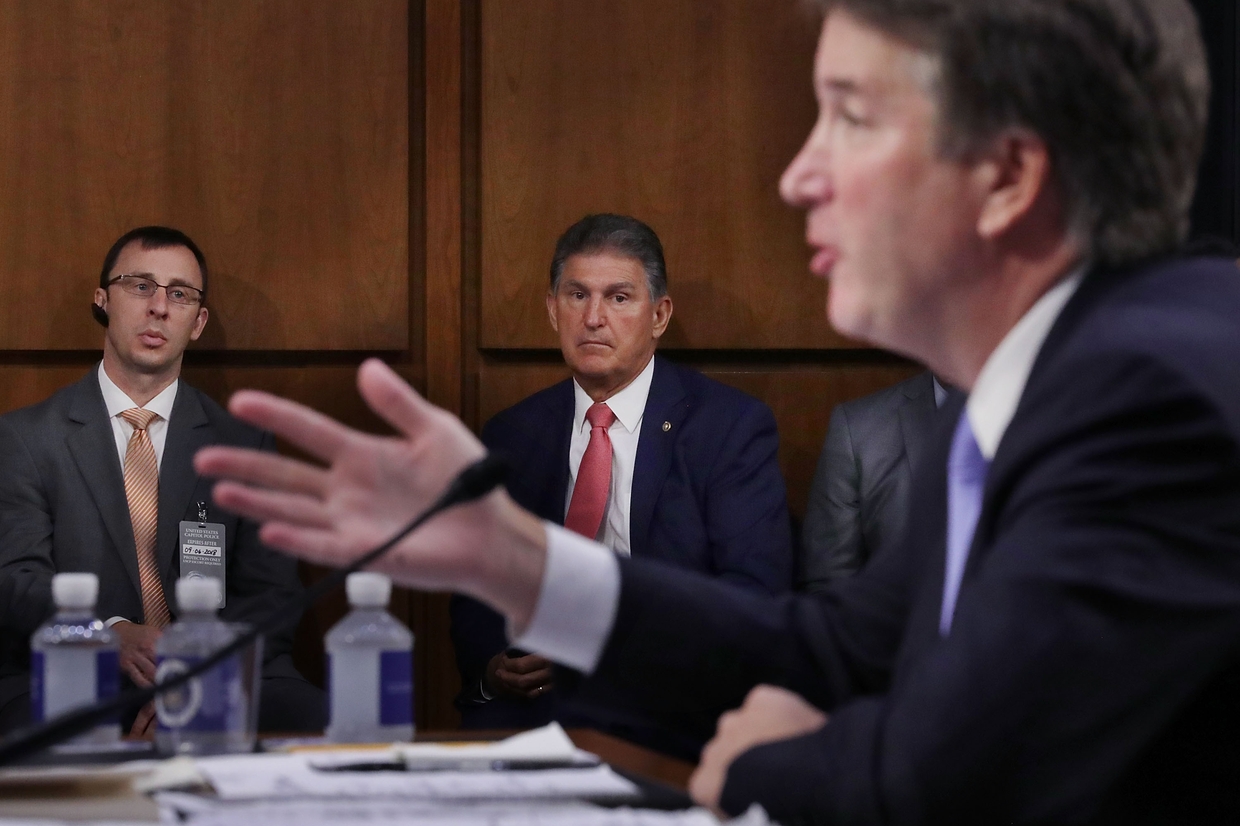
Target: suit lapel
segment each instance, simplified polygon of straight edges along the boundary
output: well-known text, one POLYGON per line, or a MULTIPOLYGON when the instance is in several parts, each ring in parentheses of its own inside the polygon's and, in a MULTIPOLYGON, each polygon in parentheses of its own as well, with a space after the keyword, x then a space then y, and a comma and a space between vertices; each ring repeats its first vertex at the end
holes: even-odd
POLYGON ((572 378, 562 383, 563 392, 557 393, 554 407, 547 421, 563 423, 555 433, 555 441, 553 445, 554 467, 558 473, 550 490, 551 499, 547 502, 543 516, 558 524, 563 525, 566 514, 567 493, 569 480, 569 457, 575 408, 575 392, 572 378))
POLYGON ((1055 321, 1039 349, 1009 425, 988 470, 981 510, 965 567, 964 581, 973 576, 991 549, 999 513, 996 502, 1003 502, 1007 495, 1012 471, 1023 459, 1025 452, 1018 436, 1015 440, 1008 438, 1009 433, 1020 431, 1030 387, 1036 387, 1041 378, 1045 365, 1078 327, 1084 317, 1126 274, 1122 271, 1095 269, 1088 272, 1055 321))
POLYGON ((662 359, 656 358, 651 385, 643 415, 632 483, 630 519, 630 547, 634 557, 647 550, 650 525, 660 492, 671 465, 676 441, 689 410, 689 404, 675 367, 662 359))
POLYGON ((179 523, 186 512, 199 478, 192 466, 192 459, 197 450, 212 441, 213 432, 196 391, 181 380, 177 393, 168 427, 160 469, 159 502, 156 555, 166 593, 172 593, 171 573, 179 542, 179 523))
POLYGON ((934 416, 936 409, 931 375, 927 372, 905 390, 905 399, 898 411, 905 451, 910 467, 915 467, 925 448, 925 442, 930 430, 930 421, 934 416))
POLYGON ((132 524, 130 520, 128 503, 125 496, 123 474, 112 428, 99 386, 96 370, 92 370, 75 387, 68 414, 70 422, 66 445, 82 476, 102 519, 114 550, 128 574, 136 593, 141 594, 132 524))

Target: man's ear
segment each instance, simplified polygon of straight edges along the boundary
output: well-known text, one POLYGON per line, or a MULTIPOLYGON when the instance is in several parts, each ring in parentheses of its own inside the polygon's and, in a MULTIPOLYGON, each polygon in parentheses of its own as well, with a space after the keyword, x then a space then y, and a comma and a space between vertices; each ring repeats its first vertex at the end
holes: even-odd
POLYGON ((975 162, 976 181, 981 189, 981 204, 977 224, 977 232, 984 240, 993 240, 1002 235, 1032 212, 1039 199, 1048 196, 1051 185, 1051 162, 1049 150, 1040 137, 1025 130, 1008 130, 1001 134, 975 162))
POLYGON ((91 312, 94 319, 102 326, 106 328, 109 324, 109 318, 106 311, 107 297, 107 290, 98 287, 95 291, 91 307, 91 312))
POLYGON ((658 339, 664 334, 672 316, 673 312, 673 304, 670 296, 664 295, 655 301, 653 309, 654 317, 653 334, 653 338, 658 339))
POLYGON ((198 314, 194 328, 191 333, 190 340, 195 342, 200 337, 207 322, 210 313, 206 307, 199 307, 198 314))
POLYGON ((546 295, 546 306, 550 323, 553 330, 558 333, 558 321, 557 312, 556 295, 554 290, 549 290, 546 295))

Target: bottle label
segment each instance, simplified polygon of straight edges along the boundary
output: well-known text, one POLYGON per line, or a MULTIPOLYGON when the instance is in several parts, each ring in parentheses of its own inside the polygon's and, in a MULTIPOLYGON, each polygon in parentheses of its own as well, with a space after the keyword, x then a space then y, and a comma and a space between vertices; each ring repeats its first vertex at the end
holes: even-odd
POLYGON ((380 725, 407 725, 412 723, 413 695, 413 674, 412 651, 385 651, 380 654, 380 672, 379 689, 380 725))
POLYGON ((45 718, 44 712, 45 700, 44 684, 45 666, 45 658, 43 652, 37 651, 31 651, 31 714, 32 722, 37 724, 43 722, 45 718))
MULTIPOLYGON (((118 652, 111 650, 67 649, 51 652, 31 651, 31 689, 30 702, 32 722, 38 723, 71 709, 114 697, 119 691, 119 669, 118 652), (49 674, 49 666, 60 666, 58 675, 49 674)), ((104 722, 116 722, 116 717, 104 722)))
MULTIPOLYGON (((239 658, 234 655, 203 674, 190 680, 184 685, 161 694, 155 702, 158 729, 203 732, 215 732, 244 731, 246 727, 246 700, 242 684, 239 658)), ((160 657, 156 674, 156 682, 161 682, 186 671, 204 658, 196 657, 160 657)))
POLYGON ((119 651, 105 650, 96 652, 96 701, 110 699, 118 694, 120 689, 119 651))

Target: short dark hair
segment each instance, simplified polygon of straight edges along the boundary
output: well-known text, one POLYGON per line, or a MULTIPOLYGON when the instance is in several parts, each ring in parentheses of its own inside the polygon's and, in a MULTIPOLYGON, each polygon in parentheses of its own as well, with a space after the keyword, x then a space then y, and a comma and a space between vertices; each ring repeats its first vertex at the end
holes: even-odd
POLYGON ((1070 229, 1096 261, 1117 266, 1172 250, 1185 239, 1208 113, 1209 81, 1204 50, 1195 17, 1186 0, 815 0, 823 13, 839 10, 926 53, 938 65, 933 91, 938 97, 940 149, 946 155, 962 158, 1008 128, 1029 129, 1048 145, 1057 184, 1064 197, 1070 229))
POLYGON ((191 238, 182 231, 169 227, 152 225, 135 228, 122 235, 111 247, 105 257, 100 276, 99 287, 106 289, 112 271, 123 249, 133 242, 138 242, 143 249, 163 249, 173 247, 183 247, 189 250, 195 258, 200 270, 202 285, 201 291, 205 300, 208 283, 208 269, 204 254, 191 238))
POLYGON ((550 285, 553 293, 557 290, 566 261, 572 256, 609 253, 638 260, 644 269, 651 298, 657 299, 667 295, 667 277, 663 249, 657 234, 644 222, 629 216, 606 213, 588 215, 573 224, 558 239, 550 269, 550 285))

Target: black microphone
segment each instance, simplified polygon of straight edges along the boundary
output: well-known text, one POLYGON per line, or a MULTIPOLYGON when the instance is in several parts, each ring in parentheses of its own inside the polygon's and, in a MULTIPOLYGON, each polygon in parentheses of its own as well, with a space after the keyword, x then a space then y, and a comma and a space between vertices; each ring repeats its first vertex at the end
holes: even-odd
POLYGON ((504 482, 509 469, 506 461, 493 454, 488 454, 459 473, 435 502, 387 541, 357 559, 345 568, 337 569, 301 594, 278 606, 252 628, 189 669, 147 688, 136 688, 89 706, 69 711, 41 724, 19 730, 0 743, 0 766, 7 765, 83 733, 128 709, 141 707, 160 694, 181 686, 253 643, 259 635, 281 629, 324 594, 345 580, 348 575, 372 563, 432 517, 453 506, 480 498, 504 482))

